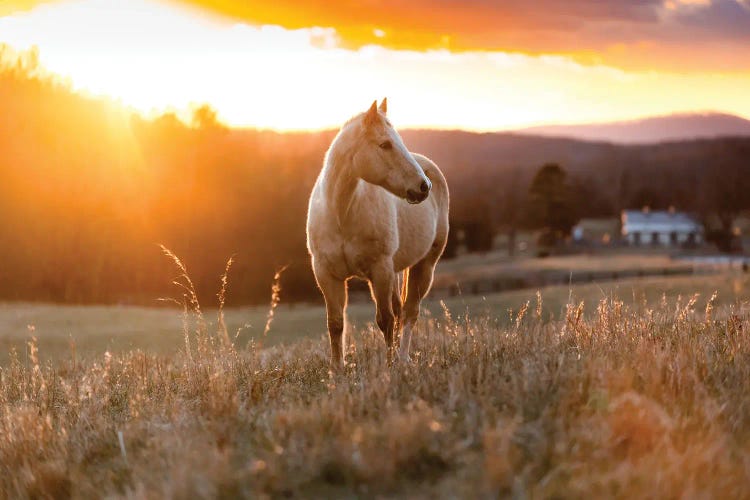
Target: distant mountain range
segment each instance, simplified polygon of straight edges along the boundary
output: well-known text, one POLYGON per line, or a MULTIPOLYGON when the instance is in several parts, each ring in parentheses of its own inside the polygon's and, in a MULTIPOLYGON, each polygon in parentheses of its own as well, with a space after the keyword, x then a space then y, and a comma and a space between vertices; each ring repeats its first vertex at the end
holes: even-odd
POLYGON ((602 123, 562 125, 536 126, 514 131, 519 134, 552 137, 560 137, 591 141, 602 141, 625 144, 643 144, 704 138, 728 137, 726 136, 741 137, 750 136, 750 120, 729 114, 717 113, 688 113, 662 116, 633 120, 602 123))

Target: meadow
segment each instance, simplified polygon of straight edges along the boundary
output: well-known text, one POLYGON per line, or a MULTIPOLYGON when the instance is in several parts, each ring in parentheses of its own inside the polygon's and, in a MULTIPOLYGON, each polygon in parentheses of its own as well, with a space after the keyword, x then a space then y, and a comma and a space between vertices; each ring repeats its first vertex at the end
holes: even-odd
POLYGON ((725 273, 712 276, 656 278, 521 291, 428 303, 413 344, 413 364, 386 366, 381 334, 371 323, 372 306, 354 303, 346 372, 333 378, 328 371, 328 348, 320 306, 277 306, 270 330, 263 336, 269 308, 226 309, 223 322, 209 319, 219 311, 202 311, 202 321, 192 313, 184 324, 178 310, 123 307, 2 306, 0 324, 10 345, 22 344, 0 367, 0 492, 15 498, 83 498, 109 496, 134 498, 333 497, 669 497, 745 497, 750 495, 750 408, 746 395, 750 389, 750 313, 747 275, 725 273), (248 323, 237 338, 234 330, 248 323))
MULTIPOLYGON (((139 349, 161 355, 175 354, 183 345, 183 313, 172 307, 110 306, 86 306, 22 303, 0 303, 0 364, 6 364, 13 348, 23 355, 31 335, 36 336, 42 361, 68 359, 74 351, 77 357, 98 357, 109 351, 113 353, 139 349)), ((618 297, 627 303, 660 300, 663 293, 669 298, 699 294, 700 305, 716 291, 718 304, 731 304, 750 295, 750 281, 745 274, 725 271, 707 275, 634 278, 583 284, 538 287, 546 304, 545 318, 561 318, 569 300, 584 300, 591 303, 606 297, 618 297)), ((506 272, 569 272, 572 279, 588 272, 669 269, 679 264, 664 255, 621 255, 565 256, 542 259, 519 258, 511 260, 502 251, 482 256, 469 254, 439 263, 436 278, 436 287, 460 277, 499 275, 506 272)), ((316 340, 325 336, 325 313, 320 303, 286 303, 284 289, 267 332, 269 306, 231 307, 223 311, 225 325, 235 345, 244 347, 251 341, 265 348, 305 339, 316 340)), ((536 288, 486 294, 449 296, 444 290, 435 289, 423 304, 424 314, 441 315, 444 303, 459 319, 468 315, 492 317, 501 325, 509 324, 509 309, 517 310, 527 301, 535 298, 536 288)), ((366 293, 353 294, 347 312, 353 328, 368 327, 374 320, 374 306, 366 293)), ((201 297, 207 329, 216 330, 218 319, 215 297, 201 297)), ((154 305, 169 306, 169 302, 153 300, 154 305)), ((229 275, 228 295, 234 291, 229 275)), ((174 296, 179 296, 180 289, 176 288, 174 296)))

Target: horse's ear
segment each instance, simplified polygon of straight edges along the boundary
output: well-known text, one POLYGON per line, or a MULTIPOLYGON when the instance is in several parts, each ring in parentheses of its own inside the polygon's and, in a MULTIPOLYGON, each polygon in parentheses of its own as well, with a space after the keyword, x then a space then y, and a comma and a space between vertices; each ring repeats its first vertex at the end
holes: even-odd
POLYGON ((366 113, 364 118, 364 122, 367 126, 375 123, 378 117, 377 99, 375 100, 369 109, 366 113))
POLYGON ((387 114, 387 98, 383 98, 383 99, 379 107, 379 109, 383 114, 387 114))

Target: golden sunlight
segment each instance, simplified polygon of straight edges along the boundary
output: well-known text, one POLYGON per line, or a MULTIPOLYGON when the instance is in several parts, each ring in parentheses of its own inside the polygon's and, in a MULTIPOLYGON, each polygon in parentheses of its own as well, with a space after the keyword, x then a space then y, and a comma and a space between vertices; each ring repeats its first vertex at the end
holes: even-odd
POLYGON ((41 5, 32 10, 0 18, 1 39, 18 49, 38 46, 42 66, 69 79, 74 88, 92 94, 110 96, 146 114, 172 109, 182 111, 204 102, 217 109, 219 119, 231 125, 287 130, 333 128, 376 98, 387 96, 391 99, 394 119, 399 126, 482 130, 498 130, 545 123, 599 121, 708 109, 750 116, 750 100, 745 98, 750 81, 749 72, 705 73, 630 72, 603 66, 584 66, 564 56, 534 56, 496 52, 402 51, 373 46, 352 50, 341 48, 334 28, 289 29, 233 23, 173 3, 142 0, 81 0, 41 5))

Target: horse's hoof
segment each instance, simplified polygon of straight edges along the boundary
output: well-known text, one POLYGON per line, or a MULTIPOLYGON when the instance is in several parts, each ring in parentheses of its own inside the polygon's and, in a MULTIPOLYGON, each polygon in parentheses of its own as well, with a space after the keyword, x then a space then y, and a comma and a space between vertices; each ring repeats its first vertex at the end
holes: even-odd
POLYGON ((332 376, 337 376, 343 374, 345 370, 345 365, 343 361, 339 360, 337 361, 333 361, 329 363, 329 374, 332 376))

